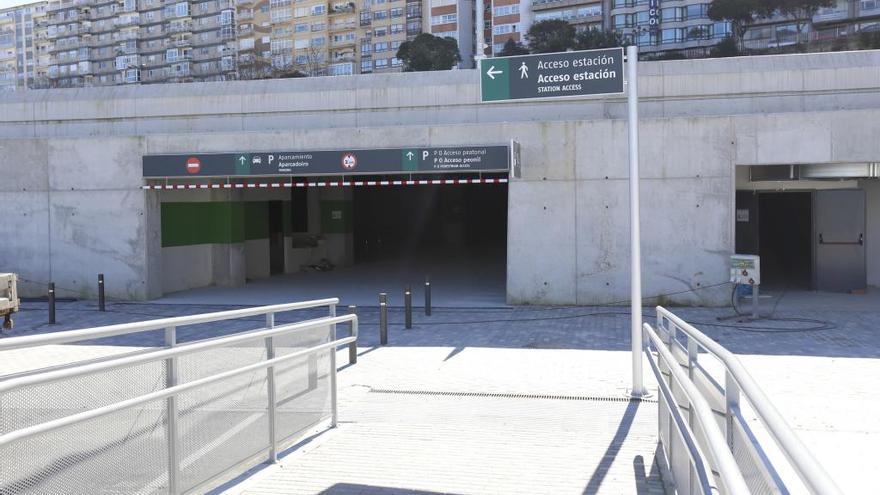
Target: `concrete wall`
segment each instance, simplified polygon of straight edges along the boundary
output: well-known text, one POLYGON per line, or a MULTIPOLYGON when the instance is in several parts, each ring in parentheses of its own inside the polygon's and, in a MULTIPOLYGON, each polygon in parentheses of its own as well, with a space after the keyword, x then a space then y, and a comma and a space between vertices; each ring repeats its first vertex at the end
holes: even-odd
MULTIPOLYGON (((332 78, 40 91, 4 96, 0 101, 0 173, 13 180, 0 182, 0 204, 14 204, 10 220, 0 224, 0 269, 15 270, 25 277, 79 287, 90 285, 99 268, 107 273, 110 294, 137 299, 161 294, 163 249, 158 238, 160 193, 141 190, 140 156, 145 153, 210 152, 279 149, 320 149, 508 143, 513 138, 522 144, 523 177, 509 183, 508 299, 515 303, 586 304, 625 301, 629 295, 628 253, 627 138, 623 98, 480 105, 476 72, 460 70, 445 73, 377 75, 332 78)), ((642 63, 640 70, 644 295, 680 293, 665 299, 684 303, 725 304, 728 288, 707 288, 727 280, 727 257, 733 250, 735 167, 739 165, 880 161, 880 51, 713 60, 642 63)), ((225 274, 231 278, 250 258, 244 247, 227 249, 225 274)))

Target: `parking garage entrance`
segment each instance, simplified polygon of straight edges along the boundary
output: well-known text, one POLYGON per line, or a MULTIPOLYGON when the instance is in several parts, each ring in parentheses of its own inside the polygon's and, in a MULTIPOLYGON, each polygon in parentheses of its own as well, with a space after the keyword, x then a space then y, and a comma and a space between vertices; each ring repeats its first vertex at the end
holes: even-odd
POLYGON ((145 188, 158 191, 161 213, 163 291, 168 298, 199 302, 228 300, 248 304, 340 295, 343 304, 375 304, 378 292, 388 292, 392 305, 401 305, 403 288, 412 286, 417 301, 426 278, 431 278, 435 305, 478 306, 505 303, 506 279, 509 150, 507 146, 479 147, 421 148, 386 150, 345 150, 329 152, 262 153, 144 157, 145 188), (301 175, 279 175, 280 171, 297 170, 301 175))

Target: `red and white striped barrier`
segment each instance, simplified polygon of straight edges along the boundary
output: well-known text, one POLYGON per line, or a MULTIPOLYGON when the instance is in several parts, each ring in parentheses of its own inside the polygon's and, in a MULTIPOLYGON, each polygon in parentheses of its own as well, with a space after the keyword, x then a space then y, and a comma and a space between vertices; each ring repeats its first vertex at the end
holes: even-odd
POLYGON ((348 181, 289 182, 234 183, 194 184, 173 184, 143 185, 142 190, 177 190, 200 189, 250 189, 324 187, 357 187, 417 185, 452 185, 475 184, 501 184, 509 182, 507 178, 492 178, 488 179, 448 179, 414 180, 348 181))

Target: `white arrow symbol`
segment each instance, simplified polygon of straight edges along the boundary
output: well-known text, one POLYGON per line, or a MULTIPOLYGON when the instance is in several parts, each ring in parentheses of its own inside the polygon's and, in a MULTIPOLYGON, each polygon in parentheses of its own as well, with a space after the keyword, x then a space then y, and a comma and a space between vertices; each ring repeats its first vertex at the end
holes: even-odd
POLYGON ((239 158, 239 160, 243 165, 245 161, 245 156, 244 158, 243 156, 239 158))
POLYGON ((413 158, 413 154, 411 151, 407 153, 407 156, 409 160, 412 160, 413 158))
POLYGON ((495 79, 495 75, 498 75, 503 74, 503 71, 499 70, 496 71, 494 66, 495 65, 491 66, 490 67, 486 74, 492 79, 494 80, 495 79))

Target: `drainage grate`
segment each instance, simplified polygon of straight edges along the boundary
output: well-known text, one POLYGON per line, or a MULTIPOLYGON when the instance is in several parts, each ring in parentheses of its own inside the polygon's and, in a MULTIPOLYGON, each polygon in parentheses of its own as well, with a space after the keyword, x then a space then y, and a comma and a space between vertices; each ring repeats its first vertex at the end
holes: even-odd
POLYGON ((440 391, 412 390, 377 389, 371 388, 370 392, 381 394, 413 395, 434 396, 463 397, 498 398, 523 399, 542 399, 576 401, 617 402, 624 402, 637 401, 649 403, 656 403, 657 399, 645 398, 632 398, 624 396, 589 396, 567 395, 535 394, 502 393, 474 392, 440 391))

